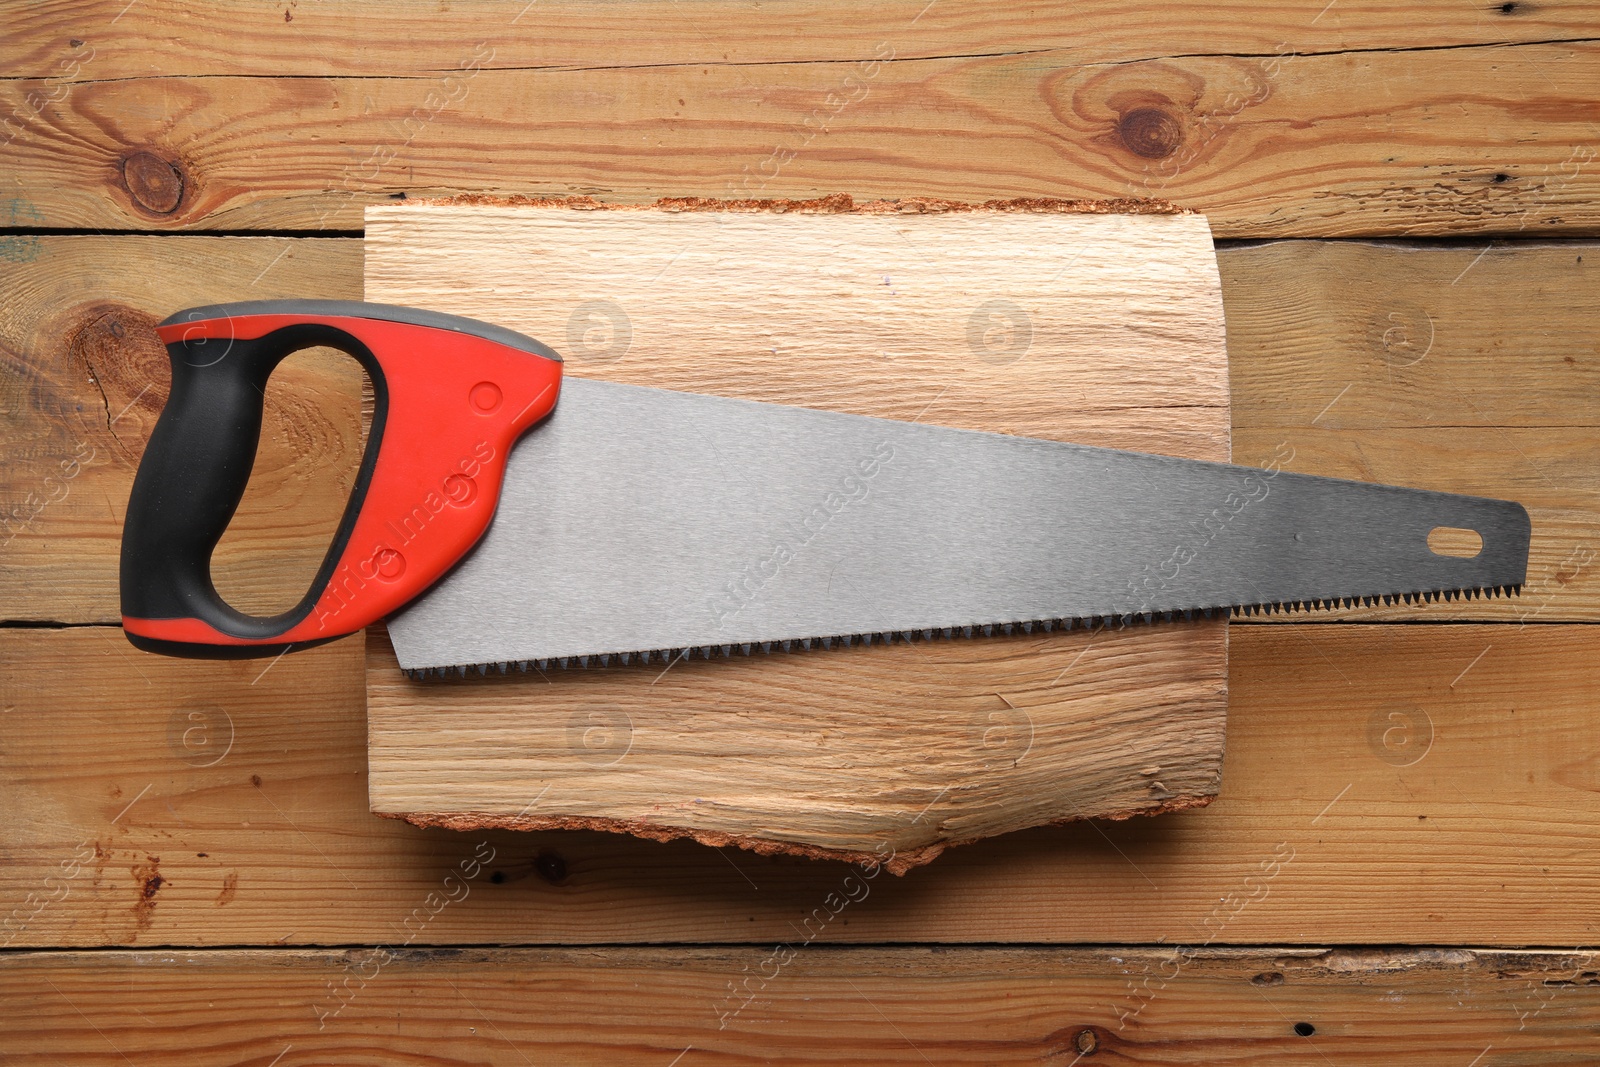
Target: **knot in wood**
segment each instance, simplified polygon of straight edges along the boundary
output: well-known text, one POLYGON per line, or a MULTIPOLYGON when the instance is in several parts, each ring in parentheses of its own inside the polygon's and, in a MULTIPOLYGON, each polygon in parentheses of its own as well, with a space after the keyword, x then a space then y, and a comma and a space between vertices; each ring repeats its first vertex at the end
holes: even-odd
POLYGON ((565 883, 568 873, 567 864, 563 856, 558 853, 546 850, 539 853, 536 858, 534 864, 535 871, 541 879, 553 885, 560 885, 565 883))
POLYGON ((1118 136, 1128 150, 1143 158, 1158 159, 1168 157, 1183 144, 1183 128, 1179 120, 1169 112, 1155 107, 1140 107, 1122 114, 1117 123, 1118 136))
POLYGON ((134 205, 142 211, 154 215, 169 215, 176 210, 182 201, 186 185, 185 174, 179 165, 149 151, 141 150, 131 154, 123 160, 122 175, 125 185, 134 205))

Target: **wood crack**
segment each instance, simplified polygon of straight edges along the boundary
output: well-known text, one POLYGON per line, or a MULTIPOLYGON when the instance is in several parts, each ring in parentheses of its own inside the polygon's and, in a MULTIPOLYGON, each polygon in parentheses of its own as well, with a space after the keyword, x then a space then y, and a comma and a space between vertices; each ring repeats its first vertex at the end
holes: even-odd
POLYGON ((100 373, 86 354, 84 360, 90 380, 101 399, 105 415, 107 429, 111 436, 125 456, 133 457, 114 429, 114 420, 110 409, 109 400, 100 379, 100 373))
MULTIPOLYGON (((706 67, 737 68, 848 65, 864 62, 891 64, 1001 58, 1073 52, 1074 46, 1054 46, 1046 48, 979 52, 895 56, 891 58, 866 57, 754 60, 745 61, 690 59, 675 62, 573 66, 557 64, 481 67, 482 72, 582 73, 706 67)), ((1547 38, 1522 41, 1509 39, 1437 45, 1414 45, 1279 52, 1236 52, 1160 54, 1079 64, 1087 69, 1184 59, 1261 59, 1312 58, 1363 54, 1406 53, 1587 44, 1600 42, 1600 37, 1587 36, 1572 38, 1547 38)), ((457 72, 455 68, 424 68, 409 74, 296 74, 240 72, 230 73, 164 73, 68 80, 26 75, 0 76, 0 83, 50 81, 72 86, 172 79, 195 80, 228 79, 267 80, 362 81, 434 80, 443 75, 457 72)))
POLYGON ((1530 41, 1511 41, 1507 40, 1436 45, 1392 46, 1305 51, 1292 51, 1256 53, 1231 52, 1215 53, 1181 53, 1123 60, 1114 60, 1085 66, 1110 67, 1158 61, 1194 58, 1236 59, 1266 59, 1315 58, 1347 55, 1391 53, 1395 54, 1502 48, 1536 47, 1566 44, 1588 44, 1600 41, 1600 37, 1543 39, 1530 41))

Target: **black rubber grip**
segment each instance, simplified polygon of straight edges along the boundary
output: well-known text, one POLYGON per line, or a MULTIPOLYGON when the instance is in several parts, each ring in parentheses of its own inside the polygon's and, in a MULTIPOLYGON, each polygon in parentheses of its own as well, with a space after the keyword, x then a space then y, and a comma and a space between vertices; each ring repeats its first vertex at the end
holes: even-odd
POLYGON ((532 338, 476 320, 416 309, 354 302, 299 300, 212 305, 181 312, 157 326, 171 358, 172 388, 134 480, 123 536, 121 577, 123 628, 134 645, 151 651, 194 656, 262 656, 347 635, 403 606, 444 574, 480 538, 493 518, 508 453, 519 435, 551 412, 560 397, 560 356, 532 338), (234 610, 218 595, 211 580, 211 555, 237 510, 255 465, 267 380, 286 355, 316 345, 341 350, 362 364, 375 388, 375 416, 349 502, 312 585, 294 608, 272 617, 256 617, 234 610))
MULTIPOLYGON (((343 548, 362 502, 382 436, 387 410, 387 388, 380 362, 364 344, 344 331, 323 323, 285 326, 256 339, 196 337, 167 344, 172 374, 170 395, 150 439, 133 484, 123 532, 120 579, 123 615, 151 619, 193 617, 240 638, 266 639, 283 633, 309 613, 343 548), (376 405, 362 464, 341 522, 314 582, 301 601, 284 613, 269 617, 250 616, 230 607, 217 593, 210 575, 211 555, 233 518, 251 475, 261 431, 266 383, 275 367, 292 352, 322 345, 345 352, 357 360, 371 377, 376 405)), ((374 317, 375 305, 328 301, 273 301, 192 309, 164 322, 162 326, 224 318, 234 314, 374 317)), ((259 656, 272 650, 258 646, 185 646, 184 653, 217 656, 259 656)), ((129 635, 136 645, 170 653, 170 644, 129 635)))

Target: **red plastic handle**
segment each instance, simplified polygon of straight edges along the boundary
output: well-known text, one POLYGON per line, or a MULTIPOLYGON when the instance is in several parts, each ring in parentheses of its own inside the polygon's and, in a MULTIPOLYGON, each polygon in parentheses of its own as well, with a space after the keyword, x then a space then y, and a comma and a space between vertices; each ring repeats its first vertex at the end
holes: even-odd
POLYGON ((184 655, 267 654, 286 645, 317 642, 354 632, 401 607, 437 580, 483 536, 497 506, 508 452, 519 436, 555 409, 562 377, 559 356, 530 338, 472 320, 382 305, 316 301, 271 301, 200 308, 171 317, 157 329, 173 360, 173 389, 136 477, 124 533, 122 586, 124 631, 141 648, 184 655), (360 478, 318 578, 297 608, 271 619, 246 616, 225 605, 209 582, 209 557, 243 494, 260 431, 260 390, 274 366, 291 352, 320 343, 346 350, 366 366, 379 401, 360 478))

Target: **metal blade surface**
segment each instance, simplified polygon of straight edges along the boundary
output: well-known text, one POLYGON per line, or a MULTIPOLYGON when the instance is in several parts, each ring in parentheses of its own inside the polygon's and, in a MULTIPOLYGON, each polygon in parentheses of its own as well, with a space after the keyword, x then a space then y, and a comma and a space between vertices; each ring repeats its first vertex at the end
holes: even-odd
POLYGON ((1527 512, 1516 503, 571 378, 552 417, 525 436, 511 454, 498 514, 482 542, 454 571, 388 623, 399 663, 407 670, 544 661, 703 649, 744 650, 838 636, 910 636, 1002 624, 1057 625, 1261 605, 1294 605, 1439 592, 1511 591, 1524 581, 1530 530, 1527 512), (1428 532, 1440 526, 1477 530, 1484 547, 1471 560, 1433 553, 1428 532))

